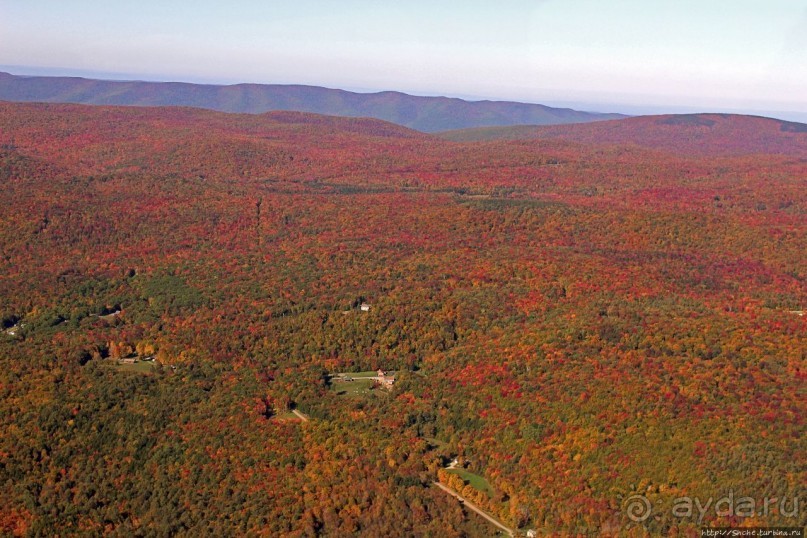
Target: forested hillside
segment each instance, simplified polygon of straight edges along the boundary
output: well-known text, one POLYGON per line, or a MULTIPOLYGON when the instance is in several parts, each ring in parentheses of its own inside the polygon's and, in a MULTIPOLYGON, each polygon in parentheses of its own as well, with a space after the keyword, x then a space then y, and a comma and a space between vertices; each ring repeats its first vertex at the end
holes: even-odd
POLYGON ((688 125, 664 125, 652 148, 594 134, 587 125, 565 137, 455 143, 375 120, 337 118, 287 112, 240 116, 192 109, 0 103, 0 385, 0 535, 345 536, 489 536, 495 530, 431 483, 443 481, 519 532, 534 529, 541 535, 699 535, 701 525, 805 525, 804 514, 788 515, 778 504, 749 518, 708 511, 681 518, 670 510, 677 498, 804 498, 807 263, 807 133, 781 131, 768 150, 745 153, 704 134, 698 152, 683 152, 688 125), (332 374, 394 370, 394 386, 333 379, 332 374), (652 518, 630 520, 625 501, 637 494, 653 503, 652 518), (443 470, 456 456, 460 470, 443 470))
POLYGON ((807 154, 805 138, 807 124, 785 121, 764 117, 729 114, 686 114, 684 115, 646 116, 601 122, 586 126, 528 126, 490 127, 449 131, 439 135, 445 139, 459 141, 557 139, 593 144, 637 146, 685 155, 697 154, 703 156, 755 154, 789 154, 799 156, 807 154))

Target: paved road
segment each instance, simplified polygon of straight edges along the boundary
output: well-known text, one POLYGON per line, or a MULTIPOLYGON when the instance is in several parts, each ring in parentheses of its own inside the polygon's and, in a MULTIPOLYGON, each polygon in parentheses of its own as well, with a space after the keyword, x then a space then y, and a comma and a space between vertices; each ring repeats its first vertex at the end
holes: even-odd
POLYGON ((308 417, 296 409, 295 409, 291 412, 299 418, 304 422, 308 422, 309 421, 308 417))
POLYGON ((456 492, 440 483, 435 481, 433 484, 456 498, 467 507, 477 513, 498 528, 502 530, 512 537, 515 535, 514 531, 506 526, 502 523, 470 501, 465 499, 456 492))

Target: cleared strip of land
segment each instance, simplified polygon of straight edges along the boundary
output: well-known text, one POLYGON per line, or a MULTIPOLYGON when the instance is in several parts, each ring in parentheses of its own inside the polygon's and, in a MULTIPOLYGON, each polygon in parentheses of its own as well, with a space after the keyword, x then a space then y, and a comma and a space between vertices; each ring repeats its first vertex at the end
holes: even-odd
POLYGON ((456 492, 449 488, 438 482, 434 481, 433 484, 456 498, 467 507, 481 516, 501 530, 505 532, 510 536, 516 536, 514 531, 470 501, 464 498, 456 492))

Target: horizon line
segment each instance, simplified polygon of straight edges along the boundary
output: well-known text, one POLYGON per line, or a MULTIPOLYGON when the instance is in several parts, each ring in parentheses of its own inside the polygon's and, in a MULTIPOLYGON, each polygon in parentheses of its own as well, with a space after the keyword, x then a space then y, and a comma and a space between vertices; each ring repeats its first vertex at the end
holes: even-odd
POLYGON ((1 64, 0 69, 12 76, 27 77, 60 78, 75 78, 108 82, 138 82, 162 84, 183 84, 227 87, 247 85, 264 86, 296 86, 327 89, 362 94, 396 93, 416 97, 428 97, 463 100, 470 103, 481 102, 491 102, 540 105, 555 108, 565 108, 577 111, 598 114, 620 114, 628 117, 658 115, 697 114, 720 114, 725 113, 760 117, 807 124, 807 112, 793 110, 722 107, 708 107, 682 104, 674 105, 618 103, 601 100, 575 100, 551 99, 534 100, 472 95, 459 93, 428 91, 407 91, 392 89, 387 89, 352 87, 341 87, 325 84, 308 84, 289 82, 251 82, 242 80, 238 81, 229 79, 210 79, 206 77, 175 77, 157 74, 151 75, 59 67, 47 67, 1 64), (21 71, 16 73, 10 71, 21 71))

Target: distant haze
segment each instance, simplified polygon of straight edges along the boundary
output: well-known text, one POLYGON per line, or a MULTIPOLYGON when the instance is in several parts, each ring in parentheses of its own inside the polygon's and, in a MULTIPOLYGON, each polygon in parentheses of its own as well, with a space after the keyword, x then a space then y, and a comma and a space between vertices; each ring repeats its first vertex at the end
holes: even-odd
POLYGON ((264 85, 248 84, 223 86, 182 83, 107 81, 73 77, 14 76, 0 71, 0 101, 11 101, 143 106, 183 106, 203 108, 227 112, 260 113, 277 110, 306 112, 349 117, 372 117, 427 132, 490 126, 527 125, 544 125, 589 122, 620 118, 620 115, 598 114, 531 104, 496 101, 470 102, 453 98, 412 96, 398 92, 358 93, 312 86, 290 85, 264 85))
POLYGON ((107 1, 94 0, 17 2, 0 0, 0 69, 17 74, 80 75, 93 77, 219 83, 307 84, 362 91, 397 90, 415 94, 524 101, 611 112, 735 111, 805 121, 807 115, 807 5, 803 0, 662 0, 650 2, 638 0, 504 0, 496 3, 471 0, 372 2, 368 0, 271 2, 252 0, 235 3, 201 0, 192 3, 169 0, 107 1))

